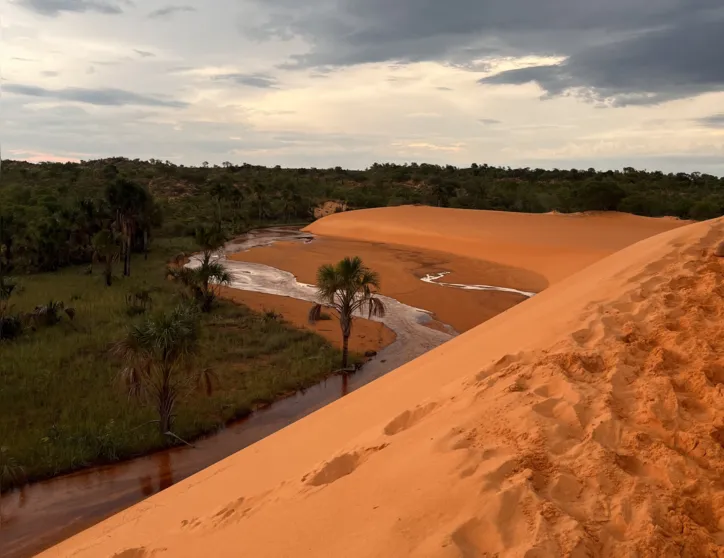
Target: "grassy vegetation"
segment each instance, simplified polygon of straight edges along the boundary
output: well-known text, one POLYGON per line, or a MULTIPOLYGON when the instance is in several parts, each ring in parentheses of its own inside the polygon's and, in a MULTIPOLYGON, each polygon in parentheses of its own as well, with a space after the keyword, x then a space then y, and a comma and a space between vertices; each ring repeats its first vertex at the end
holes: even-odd
MULTIPOLYGON (((85 275, 85 267, 68 267, 56 272, 21 277, 21 292, 12 298, 16 311, 28 312, 50 300, 61 300, 76 310, 75 320, 64 319, 55 327, 41 327, 14 340, 0 343, 0 446, 4 446, 3 461, 22 467, 24 480, 37 480, 97 463, 115 461, 158 449, 170 443, 159 435, 157 426, 146 424, 157 417, 153 408, 147 408, 130 398, 117 378, 122 363, 112 356, 109 348, 126 334, 129 325, 143 319, 143 315, 129 316, 126 294, 141 289, 151 289, 151 314, 177 305, 180 286, 165 278, 165 263, 180 251, 192 251, 187 240, 157 240, 148 259, 134 255, 132 277, 116 277, 111 288, 107 288, 99 265, 92 275, 85 275)), ((283 394, 315 384, 337 367, 341 352, 313 333, 296 329, 273 316, 258 314, 245 307, 221 301, 212 313, 202 315, 200 349, 194 365, 212 368, 220 381, 213 395, 195 394, 180 403, 173 430, 184 439, 193 439, 251 411, 257 405, 273 401, 283 394)), ((18 481, 6 477, 4 489, 18 481)))

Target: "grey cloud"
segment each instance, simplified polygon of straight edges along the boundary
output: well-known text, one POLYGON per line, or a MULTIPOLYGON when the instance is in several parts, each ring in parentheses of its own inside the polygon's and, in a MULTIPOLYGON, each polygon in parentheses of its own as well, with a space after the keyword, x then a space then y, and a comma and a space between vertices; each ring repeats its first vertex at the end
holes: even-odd
POLYGON ((121 106, 130 105, 181 108, 185 107, 188 103, 172 100, 168 100, 119 89, 106 88, 98 89, 76 88, 72 87, 60 89, 48 89, 36 86, 17 84, 7 84, 4 89, 8 93, 25 96, 56 99, 102 106, 121 106))
POLYGON ((525 83, 536 80, 551 96, 574 91, 592 100, 603 101, 610 105, 650 104, 724 89, 724 67, 717 58, 724 45, 724 12, 720 0, 661 0, 654 2, 631 2, 627 0, 542 0, 533 3, 528 0, 454 0, 444 3, 434 0, 311 0, 302 4, 286 0, 255 0, 269 15, 268 21, 256 29, 256 38, 301 37, 311 46, 307 53, 294 56, 283 68, 352 65, 375 62, 413 62, 429 60, 441 61, 475 71, 487 71, 490 57, 537 55, 561 56, 567 61, 559 66, 515 70, 489 78, 485 83, 525 83))
POLYGON ((550 95, 559 95, 569 92, 577 92, 594 100, 609 103, 616 106, 653 104, 706 92, 724 90, 724 69, 719 54, 724 46, 724 18, 704 22, 687 22, 673 27, 642 33, 626 40, 583 50, 572 55, 562 64, 511 70, 480 80, 485 84, 516 84, 536 82, 550 95))
POLYGON ((449 87, 441 86, 440 87, 436 87, 437 90, 444 91, 453 91, 453 89, 449 87))
POLYGON ((41 74, 46 77, 55 77, 59 75, 60 74, 56 71, 42 71, 41 74))
POLYGON ((148 18, 169 18, 178 13, 189 12, 195 12, 196 10, 194 7, 186 5, 171 5, 161 8, 149 13, 148 18))
POLYGON ((152 57, 156 56, 155 55, 155 54, 151 52, 138 49, 134 49, 134 50, 137 54, 143 58, 152 57))
POLYGON ((132 5, 129 0, 19 0, 18 4, 30 10, 46 16, 56 17, 63 12, 73 12, 77 13, 88 12, 95 12, 105 14, 119 14, 123 12, 122 6, 132 5))
POLYGON ((230 74, 225 74, 214 76, 213 80, 226 81, 230 81, 240 85, 265 89, 277 87, 277 80, 273 77, 266 74, 258 73, 249 74, 243 73, 228 73, 230 74))
POLYGON ((499 124, 502 122, 501 121, 494 119, 486 118, 477 119, 479 123, 486 125, 494 125, 499 124))
POLYGON ((38 60, 36 59, 27 58, 21 57, 12 57, 11 60, 26 62, 35 62, 38 60))
POLYGON ((724 128, 724 113, 721 113, 697 119, 696 122, 703 126, 713 128, 724 128))

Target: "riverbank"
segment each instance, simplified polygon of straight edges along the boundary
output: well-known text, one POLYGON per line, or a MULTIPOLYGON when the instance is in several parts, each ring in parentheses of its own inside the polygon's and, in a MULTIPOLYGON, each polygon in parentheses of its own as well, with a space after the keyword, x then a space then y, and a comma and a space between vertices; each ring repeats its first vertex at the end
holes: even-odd
MULTIPOLYGON (((242 304, 256 312, 263 314, 270 312, 280 314, 282 319, 300 329, 307 329, 323 337, 334 346, 340 348, 342 340, 339 319, 334 312, 326 312, 328 318, 311 325, 308 320, 308 316, 311 304, 294 298, 241 290, 222 286, 220 290, 220 296, 227 300, 242 304)), ((354 318, 350 343, 350 351, 362 355, 368 352, 378 352, 393 343, 396 338, 396 334, 383 324, 361 318, 354 318)))
MULTIPOLYGON (((127 293, 142 288, 150 291, 150 313, 169 309, 178 303, 179 286, 165 279, 166 261, 189 245, 178 241, 157 241, 148 259, 134 257, 131 278, 116 278, 109 289, 100 274, 85 275, 85 268, 66 268, 59 272, 22 276, 22 290, 11 301, 19 311, 31 311, 37 304, 59 299, 75 309, 74 320, 63 319, 59 324, 30 332, 13 341, 0 343, 0 444, 4 450, 0 458, 0 483, 4 492, 13 485, 44 479, 102 464, 118 462, 168 447, 168 441, 157 434, 154 411, 135 399, 130 399, 117 375, 124 364, 111 356, 109 350, 141 316, 128 316, 127 293)), ((218 380, 210 397, 195 391, 179 402, 174 431, 187 441, 214 431, 262 406, 300 389, 312 387, 339 367, 341 352, 320 336, 222 300, 212 313, 201 317, 199 348, 194 365, 214 370, 218 380)), ((36 521, 23 512, 32 486, 18 492, 4 494, 0 499, 0 556, 10 556, 8 548, 24 521, 36 521)), ((60 500, 56 505, 67 508, 66 517, 82 514, 70 501, 60 500)), ((53 533, 53 522, 43 523, 43 531, 53 533)), ((113 466, 106 468, 106 478, 113 476, 113 466)), ((31 531, 30 543, 42 537, 31 531)), ((123 500, 127 506, 140 498, 123 500)), ((81 506, 91 506, 89 499, 81 506)))

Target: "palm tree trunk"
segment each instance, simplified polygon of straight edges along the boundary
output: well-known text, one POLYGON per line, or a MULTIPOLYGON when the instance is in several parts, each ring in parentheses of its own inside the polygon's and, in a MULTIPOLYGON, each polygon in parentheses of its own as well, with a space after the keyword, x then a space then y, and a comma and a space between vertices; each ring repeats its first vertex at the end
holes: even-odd
POLYGON ((348 355, 349 351, 348 347, 350 334, 351 333, 347 332, 343 334, 343 340, 342 363, 342 369, 347 368, 348 362, 348 355))
POLYGON ((126 276, 130 276, 130 255, 131 249, 130 242, 130 238, 126 240, 127 245, 126 250, 124 264, 124 275, 126 276))
POLYGON ((172 426, 173 397, 169 386, 165 385, 162 389, 159 395, 158 406, 160 435, 164 435, 171 430, 172 426))
POLYGON ((144 260, 148 260, 148 229, 144 227, 143 236, 143 244, 144 256, 144 260))
POLYGON ((126 223, 127 236, 126 240, 127 244, 126 255, 125 273, 126 277, 131 275, 131 258, 132 244, 133 228, 130 222, 126 223))
POLYGON ((105 278, 106 280, 106 284, 109 288, 112 284, 112 259, 109 255, 106 257, 105 278))

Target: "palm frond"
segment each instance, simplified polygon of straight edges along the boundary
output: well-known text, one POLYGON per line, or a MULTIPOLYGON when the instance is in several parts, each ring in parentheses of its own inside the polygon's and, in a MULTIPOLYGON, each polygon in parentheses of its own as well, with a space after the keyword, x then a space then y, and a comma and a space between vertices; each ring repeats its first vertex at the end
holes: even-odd
POLYGON ((182 284, 188 287, 195 285, 199 282, 198 271, 199 270, 185 267, 179 268, 168 268, 168 275, 182 284))
POLYGON ((342 284, 342 282, 337 270, 332 264, 325 264, 318 269, 317 274, 317 288, 320 299, 324 301, 331 301, 339 289, 342 284))
POLYGON ((373 287, 379 291, 380 285, 380 279, 378 273, 367 268, 363 266, 360 276, 359 280, 360 286, 368 290, 369 290, 373 287))
POLYGON ((205 368, 200 371, 197 377, 197 390, 204 392, 208 396, 212 395, 215 385, 218 385, 218 376, 213 370, 209 368, 205 368))
POLYGON ((222 264, 218 262, 211 262, 199 268, 199 273, 203 276, 216 283, 227 285, 231 283, 233 279, 231 272, 222 264))
POLYGON ((386 308, 383 302, 379 298, 374 297, 367 299, 368 311, 368 318, 376 317, 381 318, 385 317, 386 312, 386 308))
POLYGON ((140 369, 134 366, 129 366, 122 369, 120 373, 120 378, 127 390, 129 397, 140 397, 143 392, 144 379, 140 369))
POLYGON ((337 272, 345 282, 354 282, 356 278, 360 276, 364 267, 362 260, 357 256, 351 257, 346 257, 337 264, 337 272))

